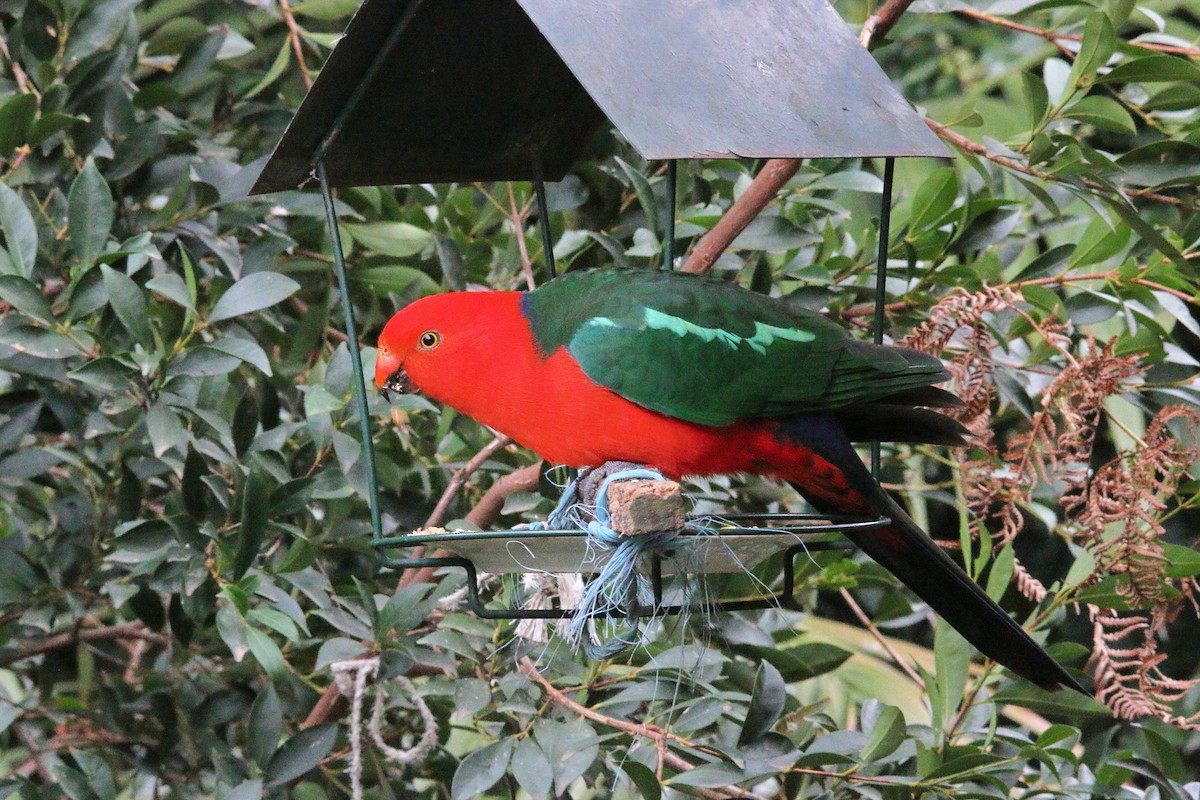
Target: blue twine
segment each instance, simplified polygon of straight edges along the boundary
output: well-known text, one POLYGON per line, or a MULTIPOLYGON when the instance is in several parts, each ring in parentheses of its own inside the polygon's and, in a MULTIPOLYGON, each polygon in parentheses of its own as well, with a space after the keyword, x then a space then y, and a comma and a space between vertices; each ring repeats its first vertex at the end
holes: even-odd
MULTIPOLYGON (((584 629, 590 619, 617 609, 651 605, 654 601, 652 583, 637 569, 644 556, 670 556, 677 531, 670 531, 626 537, 611 528, 607 502, 608 487, 615 481, 634 479, 664 480, 664 476, 655 469, 629 469, 607 476, 597 491, 594 509, 590 509, 594 518, 586 523, 588 553, 611 550, 611 554, 598 574, 589 582, 579 605, 567 628, 567 639, 580 644, 586 657, 593 660, 606 660, 639 641, 640 620, 632 619, 630 631, 595 645, 584 629)), ((559 528, 576 527, 583 525, 577 482, 572 482, 565 490, 557 506, 539 527, 559 528)))

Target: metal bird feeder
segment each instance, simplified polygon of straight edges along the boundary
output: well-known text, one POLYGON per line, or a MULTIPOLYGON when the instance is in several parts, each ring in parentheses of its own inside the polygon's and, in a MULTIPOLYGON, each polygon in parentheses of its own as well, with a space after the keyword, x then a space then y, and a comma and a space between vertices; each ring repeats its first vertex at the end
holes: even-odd
MULTIPOLYGON (((877 273, 875 335, 882 341, 884 287, 894 157, 946 157, 946 149, 824 0, 366 0, 349 25, 251 191, 255 194, 302 188, 316 181, 323 196, 350 344, 358 344, 332 193, 332 187, 482 180, 533 181, 548 273, 555 275, 545 182, 563 179, 592 135, 608 121, 646 158, 668 162, 668 213, 663 267, 674 265, 675 167, 677 159, 885 157, 877 273)), ((350 359, 368 483, 374 544, 385 564, 393 568, 454 567, 466 571, 469 608, 485 618, 557 619, 573 615, 574 609, 489 608, 477 594, 477 572, 595 572, 603 557, 588 562, 585 531, 576 529, 383 535, 364 377, 360 357, 350 359), (417 546, 448 549, 457 555, 443 558, 392 558, 384 551, 417 546), (521 543, 519 557, 508 545, 521 543)), ((794 558, 810 550, 850 548, 840 533, 883 525, 886 519, 831 519, 827 514, 726 515, 717 536, 695 536, 703 572, 735 571, 744 562, 783 551, 783 587, 771 596, 725 602, 668 604, 662 586, 671 566, 655 555, 650 565, 655 601, 652 607, 634 602, 605 616, 633 617, 713 610, 794 606, 794 558)), ((872 468, 878 472, 878 443, 872 450, 872 468)))

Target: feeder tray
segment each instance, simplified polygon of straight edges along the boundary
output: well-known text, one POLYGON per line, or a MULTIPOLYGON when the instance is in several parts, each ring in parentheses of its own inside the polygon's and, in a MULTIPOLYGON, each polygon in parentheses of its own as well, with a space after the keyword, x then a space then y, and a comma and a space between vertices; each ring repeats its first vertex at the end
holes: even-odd
MULTIPOLYGON (((782 607, 796 609, 794 558, 820 551, 852 549, 852 545, 840 535, 849 530, 873 529, 890 523, 888 518, 865 519, 825 515, 778 513, 753 515, 725 515, 721 521, 731 523, 708 532, 682 531, 677 538, 680 549, 669 556, 651 555, 646 565, 654 598, 653 606, 637 606, 595 613, 597 617, 632 618, 782 607), (776 594, 751 599, 675 604, 665 602, 665 579, 677 573, 712 574, 743 573, 762 561, 783 552, 783 585, 776 594)), ((479 594, 479 573, 508 574, 534 572, 556 574, 573 573, 596 574, 607 562, 608 552, 590 548, 586 530, 515 530, 499 531, 416 534, 385 538, 376 543, 381 548, 422 545, 452 551, 455 556, 399 559, 383 556, 384 565, 400 569, 431 567, 463 569, 466 574, 467 605, 475 615, 490 619, 562 619, 576 616, 575 608, 489 608, 479 594)), ((712 526, 712 517, 689 517, 689 521, 712 526)))
MULTIPOLYGON (((884 287, 894 156, 945 157, 949 152, 889 82, 887 77, 825 0, 442 0, 366 0, 355 15, 256 182, 253 194, 300 188, 316 180, 323 196, 349 341, 357 349, 357 337, 332 193, 332 187, 479 180, 532 180, 535 186, 547 273, 555 275, 544 180, 563 177, 607 119, 646 158, 668 162, 663 266, 674 266, 675 158, 885 157, 876 292, 876 341, 882 341, 884 287)), ((478 594, 477 572, 596 572, 606 556, 589 550, 583 530, 520 530, 383 537, 362 359, 352 358, 354 389, 369 490, 373 540, 383 564, 396 568, 451 567, 466 570, 469 607, 486 618, 561 618, 574 614, 572 609, 487 609, 478 594), (384 550, 418 545, 454 551, 453 557, 390 558, 384 550)), ((669 557, 651 556, 655 609, 635 607, 605 612, 606 617, 635 617, 698 610, 794 607, 794 557, 810 551, 852 547, 839 535, 849 529, 880 527, 887 519, 847 519, 789 514, 724 517, 734 525, 711 534, 684 533, 687 571, 731 573, 783 551, 783 590, 762 598, 683 606, 663 604, 663 577, 678 569, 669 557)), ((875 444, 871 465, 877 474, 879 455, 875 444)))
MULTIPOLYGON (((684 570, 699 573, 742 573, 774 555, 792 549, 815 551, 841 548, 845 542, 836 536, 849 528, 872 528, 887 522, 846 518, 834 521, 827 515, 785 514, 725 515, 714 525, 710 516, 688 518, 691 525, 676 536, 676 552, 664 562, 664 576, 684 570), (704 524, 707 530, 697 530, 696 524, 704 524)), ((505 531, 464 531, 429 534, 416 533, 382 539, 374 544, 380 548, 426 546, 444 549, 474 562, 480 571, 496 574, 539 572, 593 574, 599 572, 611 554, 610 550, 589 547, 587 532, 579 529, 544 530, 519 528, 505 531)), ((394 560, 393 565, 401 565, 402 560, 394 560)))

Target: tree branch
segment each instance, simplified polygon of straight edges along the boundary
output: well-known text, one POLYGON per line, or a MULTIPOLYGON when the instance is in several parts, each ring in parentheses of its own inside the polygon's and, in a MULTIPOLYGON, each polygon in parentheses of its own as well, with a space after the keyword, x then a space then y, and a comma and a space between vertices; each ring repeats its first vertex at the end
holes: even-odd
POLYGON ((736 238, 761 212, 775 197, 780 189, 795 175, 801 163, 801 159, 771 159, 765 164, 746 190, 731 206, 708 233, 702 237, 686 260, 680 271, 691 273, 706 273, 736 238))
POLYGON ((14 652, 0 655, 0 668, 25 659, 69 646, 81 641, 93 641, 107 639, 140 639, 167 647, 170 643, 169 637, 146 628, 142 622, 137 620, 116 625, 87 629, 79 628, 56 635, 42 641, 28 645, 14 652))
POLYGON ((879 10, 868 18, 861 29, 859 39, 863 46, 869 50, 873 48, 875 41, 885 37, 915 0, 887 0, 879 10))

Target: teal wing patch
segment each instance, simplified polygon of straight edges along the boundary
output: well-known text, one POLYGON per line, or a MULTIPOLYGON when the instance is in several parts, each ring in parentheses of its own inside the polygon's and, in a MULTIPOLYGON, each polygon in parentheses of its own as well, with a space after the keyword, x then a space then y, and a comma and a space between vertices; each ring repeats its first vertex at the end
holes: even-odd
POLYGON ((657 412, 699 424, 722 426, 747 417, 776 416, 838 407, 937 382, 945 377, 940 361, 923 354, 854 341, 835 323, 824 317, 721 281, 676 273, 629 270, 602 270, 564 275, 529 294, 524 307, 538 345, 547 355, 564 346, 589 378, 632 401, 657 412))

